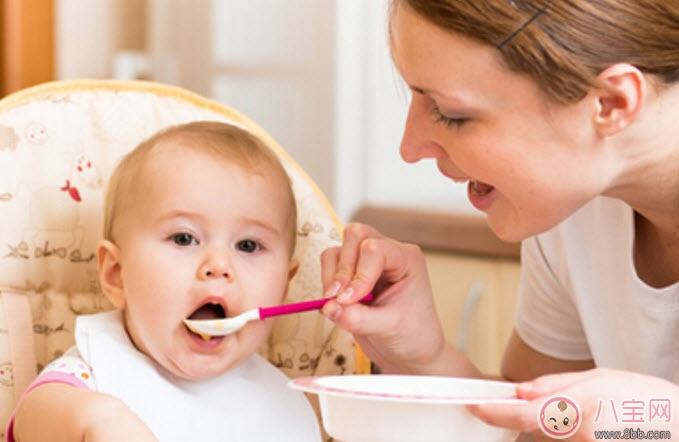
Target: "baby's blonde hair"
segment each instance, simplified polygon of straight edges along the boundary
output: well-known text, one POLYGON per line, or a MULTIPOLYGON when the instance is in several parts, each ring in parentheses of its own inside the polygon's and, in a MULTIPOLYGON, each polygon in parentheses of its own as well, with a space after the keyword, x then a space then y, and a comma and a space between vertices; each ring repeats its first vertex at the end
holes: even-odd
POLYGON ((161 144, 169 140, 180 141, 188 147, 212 156, 219 160, 234 163, 247 172, 264 176, 269 180, 280 182, 286 191, 290 209, 287 233, 291 256, 295 248, 297 216, 296 204, 291 181, 277 155, 261 140, 250 132, 234 125, 216 121, 197 121, 168 127, 142 142, 133 150, 123 157, 113 172, 108 185, 105 203, 104 222, 104 239, 114 241, 116 221, 128 199, 135 197, 135 185, 150 155, 161 144))

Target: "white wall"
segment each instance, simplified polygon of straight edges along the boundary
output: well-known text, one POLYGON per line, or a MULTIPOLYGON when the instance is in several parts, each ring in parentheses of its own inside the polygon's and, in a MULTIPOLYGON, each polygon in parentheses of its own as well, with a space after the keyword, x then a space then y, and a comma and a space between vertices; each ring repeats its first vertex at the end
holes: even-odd
POLYGON ((432 161, 407 166, 399 157, 398 150, 409 94, 391 65, 387 43, 386 14, 387 0, 154 0, 57 0, 57 60, 58 78, 109 77, 113 75, 113 60, 120 51, 145 50, 154 67, 151 79, 176 84, 229 105, 253 119, 270 133, 308 173, 330 200, 345 223, 360 205, 367 203, 421 207, 462 212, 474 212, 466 200, 464 186, 454 184, 439 175, 432 161))
POLYGON ((254 120, 275 138, 313 179, 329 199, 334 192, 333 131, 335 116, 334 66, 336 29, 334 0, 203 0, 149 0, 148 49, 154 62, 152 79, 179 85, 228 105, 254 120))
POLYGON ((55 0, 55 38, 56 78, 61 79, 86 78, 104 78, 112 76, 114 54, 122 49, 137 50, 143 49, 145 42, 144 26, 146 21, 145 2, 137 0, 55 0))
POLYGON ((334 41, 336 36, 333 0, 231 0, 227 2, 213 0, 213 68, 210 86, 212 96, 218 100, 231 105, 255 120, 281 144, 330 198, 333 192, 334 164, 332 160, 335 89, 333 84, 334 72, 334 41))

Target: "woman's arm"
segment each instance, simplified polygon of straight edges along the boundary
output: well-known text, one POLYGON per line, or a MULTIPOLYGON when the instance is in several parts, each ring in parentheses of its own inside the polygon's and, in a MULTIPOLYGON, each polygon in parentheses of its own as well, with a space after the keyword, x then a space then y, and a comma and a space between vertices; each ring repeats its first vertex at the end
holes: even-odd
POLYGON ((576 361, 569 361, 555 358, 548 356, 533 349, 524 342, 514 329, 511 335, 505 350, 502 365, 502 373, 503 377, 512 382, 521 382, 531 380, 543 375, 586 370, 596 367, 592 360, 576 361))
POLYGON ((112 396, 83 389, 60 383, 46 383, 28 392, 20 402, 15 413, 13 430, 14 440, 18 442, 44 441, 59 442, 117 442, 125 440, 144 441, 157 441, 157 439, 143 422, 121 401, 112 396))

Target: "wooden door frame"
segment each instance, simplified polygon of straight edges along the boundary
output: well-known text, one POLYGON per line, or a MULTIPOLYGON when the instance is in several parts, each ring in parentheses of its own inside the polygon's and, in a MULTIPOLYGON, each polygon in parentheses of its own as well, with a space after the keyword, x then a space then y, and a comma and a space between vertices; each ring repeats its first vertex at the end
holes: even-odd
POLYGON ((53 80, 55 75, 54 22, 54 0, 0 0, 0 96, 43 82, 53 80))

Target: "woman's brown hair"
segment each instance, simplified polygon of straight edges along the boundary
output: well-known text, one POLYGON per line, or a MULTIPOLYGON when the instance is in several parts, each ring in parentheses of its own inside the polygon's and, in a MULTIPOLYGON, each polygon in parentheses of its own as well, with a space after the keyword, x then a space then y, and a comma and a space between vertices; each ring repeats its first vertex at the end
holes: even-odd
POLYGON ((596 79, 597 75, 608 66, 621 62, 630 63, 645 73, 654 75, 663 83, 679 82, 679 0, 669 0, 392 0, 392 9, 406 4, 425 19, 441 28, 473 38, 497 47, 510 70, 531 76, 551 98, 562 103, 574 102, 583 98, 592 87, 600 86, 596 79))

